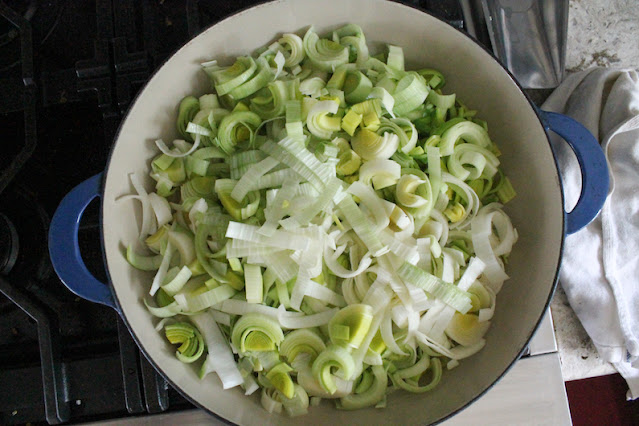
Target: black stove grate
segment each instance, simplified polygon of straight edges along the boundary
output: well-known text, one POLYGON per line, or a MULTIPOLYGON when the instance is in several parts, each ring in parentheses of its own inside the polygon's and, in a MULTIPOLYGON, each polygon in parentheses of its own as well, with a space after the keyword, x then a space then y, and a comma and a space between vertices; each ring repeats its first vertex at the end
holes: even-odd
MULTIPOLYGON (((235 12, 253 5, 256 1, 156 0, 0 0, 0 126, 3 130, 0 160, 0 361, 0 424, 51 424, 109 419, 194 407, 163 380, 141 354, 121 319, 109 308, 80 299, 68 291, 52 272, 45 245, 49 219, 64 195, 81 182, 104 169, 118 125, 138 91, 161 64, 184 43, 210 25, 235 12)), ((91 203, 83 217, 78 238, 87 268, 100 280, 106 280, 100 246, 98 203, 91 203)), ((428 10, 462 29, 462 14, 457 0, 410 0, 404 2, 428 10)))

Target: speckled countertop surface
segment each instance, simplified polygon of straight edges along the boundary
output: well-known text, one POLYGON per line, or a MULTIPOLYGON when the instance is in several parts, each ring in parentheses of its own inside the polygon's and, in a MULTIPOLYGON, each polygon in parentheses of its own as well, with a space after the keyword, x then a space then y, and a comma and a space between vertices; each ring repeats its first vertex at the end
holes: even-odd
MULTIPOLYGON (((595 66, 618 67, 639 69, 639 3, 635 0, 570 0, 569 20, 566 61, 566 69, 568 73, 582 70, 595 66)), ((591 340, 569 305, 566 295, 559 285, 551 306, 558 347, 561 360, 563 377, 565 381, 614 373, 616 369, 600 358, 591 340)))

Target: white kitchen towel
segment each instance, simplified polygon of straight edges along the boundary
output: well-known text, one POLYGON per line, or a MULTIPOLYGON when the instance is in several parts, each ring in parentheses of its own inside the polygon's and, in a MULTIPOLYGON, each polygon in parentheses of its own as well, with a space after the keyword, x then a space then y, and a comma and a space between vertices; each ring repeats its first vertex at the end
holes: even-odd
MULTIPOLYGON (((609 195, 599 216, 585 228, 567 237, 560 274, 560 282, 566 293, 570 304, 594 343, 601 357, 614 365, 629 385, 628 399, 639 398, 639 78, 636 71, 600 68, 593 68, 569 76, 550 96, 541 108, 568 115, 580 122, 598 138, 607 158, 611 181, 609 195)), ((576 158, 568 146, 556 138, 552 138, 562 176, 567 210, 575 205, 581 191, 581 176, 576 158)))

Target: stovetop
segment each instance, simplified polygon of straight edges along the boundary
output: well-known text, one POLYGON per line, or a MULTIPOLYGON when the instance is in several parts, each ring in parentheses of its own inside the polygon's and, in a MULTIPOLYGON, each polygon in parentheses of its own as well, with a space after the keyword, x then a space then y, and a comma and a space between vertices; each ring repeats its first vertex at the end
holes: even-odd
MULTIPOLYGON (((52 271, 47 251, 47 235, 49 220, 63 196, 76 185, 104 169, 117 127, 138 91, 158 66, 184 43, 218 20, 258 2, 243 0, 210 1, 200 0, 29 0, 0 1, 0 196, 0 424, 83 422, 189 409, 194 407, 162 379, 140 353, 125 326, 112 309, 80 299, 67 290, 52 271)), ((80 246, 86 265, 97 278, 106 281, 100 245, 98 202, 91 204, 83 216, 79 234, 80 246)), ((457 0, 415 0, 404 2, 425 9, 463 29, 462 13, 457 0)))

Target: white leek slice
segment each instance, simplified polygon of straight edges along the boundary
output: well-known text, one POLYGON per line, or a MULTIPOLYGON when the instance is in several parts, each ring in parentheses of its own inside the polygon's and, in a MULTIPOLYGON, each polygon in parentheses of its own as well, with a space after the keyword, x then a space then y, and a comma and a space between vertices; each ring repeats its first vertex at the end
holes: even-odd
POLYGON ((262 176, 272 170, 279 162, 275 159, 271 157, 267 157, 267 158, 249 167, 249 169, 244 173, 231 192, 231 196, 236 202, 241 202, 248 193, 256 189, 256 184, 262 176))
POLYGON ((469 311, 471 307, 471 303, 470 298, 466 292, 449 283, 445 282, 439 278, 405 261, 397 272, 400 277, 407 282, 423 289, 451 306, 460 312, 465 313, 469 311))
POLYGON ((478 314, 478 318, 479 322, 489 321, 493 316, 495 311, 496 300, 496 296, 494 292, 488 286, 485 289, 489 295, 490 299, 489 307, 480 309, 478 314))
POLYGON ((456 145, 453 153, 448 159, 447 165, 449 172, 458 178, 465 181, 477 179, 481 177, 490 178, 494 176, 500 163, 496 156, 487 149, 481 147, 470 143, 466 143, 456 145))
POLYGON ((273 61, 277 66, 277 67, 273 80, 276 80, 282 71, 284 66, 285 66, 286 60, 285 56, 280 52, 282 51, 278 51, 273 59, 273 61))
POLYGON ((396 354, 401 355, 408 355, 398 346, 392 331, 392 312, 389 305, 389 307, 387 307, 382 321, 380 325, 380 329, 382 338, 384 342, 390 351, 396 354))
POLYGON ((387 252, 388 248, 383 245, 375 233, 374 228, 350 196, 346 196, 338 204, 338 206, 344 215, 346 220, 353 228, 356 233, 362 240, 374 257, 375 256, 379 256, 387 252))
POLYGON ((467 268, 466 269, 457 284, 458 288, 462 289, 467 291, 470 287, 477 279, 483 272, 486 266, 484 262, 478 257, 471 258, 467 268))
POLYGON ((334 166, 332 169, 325 164, 320 162, 315 155, 308 151, 301 140, 289 137, 282 140, 276 144, 268 141, 259 148, 266 152, 281 162, 287 165, 302 177, 306 181, 310 182, 317 190, 321 190, 329 179, 335 175, 334 166))
POLYGON ((413 208, 421 207, 427 204, 431 201, 432 203, 432 194, 429 180, 424 179, 420 179, 420 177, 414 174, 407 173, 402 175, 397 183, 396 190, 396 198, 398 203, 406 207, 413 208), (418 188, 422 186, 426 188, 425 197, 417 193, 418 188))
POLYGON ((283 405, 279 398, 279 392, 273 387, 269 388, 263 387, 260 401, 262 406, 268 413, 272 413, 281 414, 282 412, 283 405))
POLYGON ((219 377, 225 390, 244 383, 244 379, 238 368, 227 340, 222 334, 211 314, 206 312, 199 315, 195 315, 190 318, 200 331, 204 339, 208 352, 207 357, 202 368, 201 378, 214 371, 219 377))
POLYGON ((192 274, 191 270, 187 266, 183 266, 179 271, 177 275, 170 281, 162 285, 161 287, 168 295, 172 296, 179 292, 182 288, 187 282, 190 278, 192 274))
POLYGON ((139 235, 139 239, 141 240, 145 239, 148 235, 155 233, 157 229, 157 225, 155 221, 155 217, 152 212, 148 195, 141 182, 139 176, 135 173, 131 173, 129 176, 132 184, 138 195, 142 206, 142 222, 139 235))
POLYGON ((164 256, 156 274, 154 277, 149 294, 153 297, 157 291, 160 287, 164 280, 169 267, 174 250, 170 242, 168 242, 165 251, 164 256))
POLYGON ((389 225, 390 220, 386 204, 373 190, 370 186, 366 185, 359 181, 356 181, 350 185, 347 191, 360 199, 360 203, 365 205, 369 211, 374 215, 376 229, 384 229, 389 225))
POLYGON ((375 189, 381 189, 396 184, 401 175, 401 166, 396 161, 385 159, 376 159, 378 160, 367 161, 360 166, 359 180, 366 184, 372 183, 375 189))
POLYGON ((382 105, 392 118, 395 118, 396 116, 393 110, 395 100, 391 94, 383 87, 374 87, 369 96, 369 98, 376 98, 381 99, 382 105))
POLYGON ((223 284, 219 286, 200 294, 193 295, 185 294, 176 294, 174 297, 176 301, 185 311, 192 312, 198 312, 210 307, 218 304, 223 301, 232 297, 236 294, 236 290, 227 284, 223 284))
POLYGON ((322 78, 318 77, 311 77, 301 82, 299 88, 300 92, 304 95, 314 98, 318 98, 322 95, 322 91, 326 86, 326 82, 322 78))
POLYGON ((263 256, 266 261, 265 263, 268 268, 281 282, 286 283, 292 279, 297 274, 298 266, 285 251, 281 253, 276 253, 266 254, 263 256))
POLYGON ((496 210, 490 208, 486 210, 487 206, 482 208, 471 224, 473 246, 477 257, 483 261, 486 265, 484 275, 489 282, 494 292, 498 293, 503 283, 508 277, 504 270, 503 266, 499 261, 495 253, 490 240, 492 234, 493 218, 496 214, 496 210))
POLYGON ((252 303, 261 303, 263 298, 263 280, 260 266, 247 264, 244 268, 245 289, 247 302, 252 303))
POLYGON ((168 223, 172 220, 171 209, 170 205, 166 198, 158 196, 157 193, 152 192, 148 194, 149 202, 155 214, 157 222, 157 226, 160 227, 168 223))
POLYGON ((176 249, 180 255, 180 262, 185 265, 191 264, 196 257, 194 242, 192 237, 182 232, 172 231, 168 231, 168 241, 171 243, 172 247, 176 249))
POLYGON ((345 306, 346 304, 343 296, 321 285, 300 273, 291 293, 291 307, 294 309, 299 309, 304 296, 309 296, 336 306, 345 306))
POLYGON ((291 207, 291 202, 295 195, 299 186, 299 178, 295 179, 286 180, 283 184, 281 189, 277 193, 272 202, 268 203, 266 209, 264 210, 265 222, 260 228, 258 232, 263 235, 268 236, 272 236, 278 226, 279 222, 289 211, 291 207))
POLYGON ((278 320, 283 328, 292 329, 304 329, 326 325, 338 310, 338 308, 334 308, 319 313, 308 315, 293 315, 296 313, 284 311, 280 311, 278 315, 278 320))
POLYGON ((225 237, 230 238, 237 239, 285 249, 296 250, 304 250, 308 248, 310 243, 310 239, 304 236, 297 235, 287 231, 281 230, 274 231, 272 235, 267 237, 259 233, 259 227, 237 222, 230 222, 227 229, 225 237))
POLYGON ((201 126, 196 125, 193 123, 189 123, 186 129, 187 133, 191 133, 196 135, 194 143, 189 150, 183 152, 176 148, 169 149, 162 139, 155 140, 155 143, 159 150, 164 154, 171 157, 178 158, 186 157, 190 155, 196 151, 199 147, 201 140, 201 135, 207 136, 211 136, 211 131, 201 126))
POLYGON ((390 229, 384 229, 379 234, 381 242, 389 248, 390 252, 412 264, 416 264, 419 260, 420 256, 417 245, 399 240, 390 229))
POLYGON ((190 229, 195 233, 199 220, 199 216, 207 212, 208 208, 208 204, 204 198, 200 198, 194 202, 189 212, 190 229))
MULTIPOLYGON (((161 318, 169 318, 174 316, 183 312, 183 308, 176 302, 173 302, 166 306, 162 307, 153 306, 147 299, 149 298, 144 298, 143 301, 146 307, 152 315, 161 318)), ((157 329, 158 331, 162 328, 157 329)))
POLYGON ((441 175, 444 182, 455 190, 463 199, 466 204, 464 212, 455 222, 450 225, 451 228, 456 229, 464 229, 476 215, 480 207, 480 201, 475 191, 471 187, 461 180, 445 172, 441 175))
POLYGON ((311 221, 316 215, 323 211, 327 211, 329 207, 332 203, 333 199, 342 186, 342 180, 335 178, 331 178, 326 186, 313 203, 309 205, 305 208, 293 214, 292 219, 296 221, 299 225, 304 225, 311 221))

